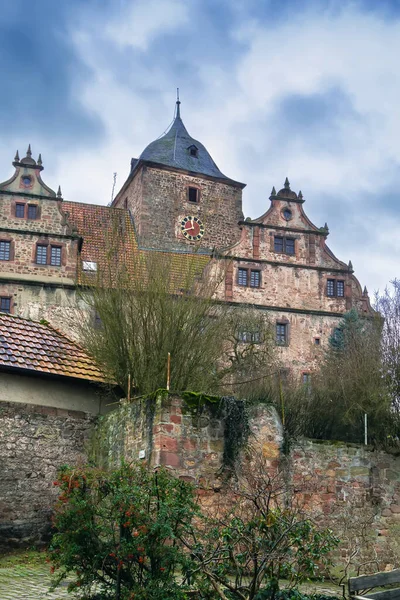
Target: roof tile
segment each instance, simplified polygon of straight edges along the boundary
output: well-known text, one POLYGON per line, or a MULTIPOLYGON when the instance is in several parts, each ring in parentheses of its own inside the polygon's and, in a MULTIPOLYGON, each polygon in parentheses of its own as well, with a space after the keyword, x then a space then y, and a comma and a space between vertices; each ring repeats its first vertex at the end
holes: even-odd
POLYGON ((92 381, 105 382, 104 377, 93 361, 78 344, 70 340, 49 325, 39 323, 8 314, 0 313, 0 364, 9 368, 11 362, 13 368, 60 375, 92 381))

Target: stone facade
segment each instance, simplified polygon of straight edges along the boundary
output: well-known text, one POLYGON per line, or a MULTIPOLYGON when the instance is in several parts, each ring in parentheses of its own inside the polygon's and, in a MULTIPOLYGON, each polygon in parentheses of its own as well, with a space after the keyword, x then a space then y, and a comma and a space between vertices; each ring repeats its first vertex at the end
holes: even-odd
POLYGON ((373 315, 366 288, 362 289, 353 272, 351 262, 343 262, 335 257, 327 245, 328 227, 315 227, 305 213, 303 196, 292 191, 288 179, 278 194, 273 188, 270 208, 260 218, 243 220, 242 201, 243 184, 227 177, 220 171, 202 144, 189 136, 182 122, 178 106, 177 117, 168 133, 148 146, 138 160, 132 160, 131 172, 111 207, 64 202, 60 191, 56 194, 41 180, 42 160, 33 161, 30 149, 21 161, 17 155, 14 162, 15 172, 11 179, 0 185, 0 295, 11 312, 35 319, 45 318, 70 335, 74 335, 72 324, 76 318, 76 309, 82 310, 76 290, 76 283, 85 263, 98 265, 103 260, 116 213, 123 224, 129 252, 146 252, 150 249, 172 253, 178 257, 190 253, 201 254, 212 257, 210 272, 217 270, 224 273, 224 285, 220 287, 216 295, 219 300, 238 306, 252 306, 264 312, 276 330, 278 353, 284 362, 297 376, 315 369, 332 333, 345 312, 354 307, 364 316, 373 315), (203 228, 198 236, 183 235, 182 221, 188 219, 194 233, 194 218, 200 221, 203 228), (37 264, 37 246, 47 247, 47 264, 37 264), (52 247, 59 250, 59 264, 51 264, 52 247), (7 245, 9 255, 5 260, 2 252, 2 241, 7 245), (29 206, 35 206, 36 218, 29 218, 29 206), (195 190, 194 202, 188 191, 195 190))
POLYGON ((0 401, 0 548, 21 545, 43 544, 49 541, 52 506, 57 496, 57 489, 53 485, 59 467, 65 464, 76 464, 86 460, 86 445, 93 423, 93 417, 87 414, 64 409, 0 401))
POLYGON ((205 232, 201 242, 201 248, 224 248, 232 245, 239 239, 240 233, 238 226, 239 221, 243 219, 242 206, 242 184, 219 181, 212 178, 179 171, 174 171, 170 168, 153 165, 143 164, 134 173, 124 185, 114 201, 114 206, 131 209, 141 246, 155 248, 181 249, 200 245, 195 242, 186 239, 181 231, 181 220, 188 216, 198 217, 204 225, 205 232), (199 199, 197 203, 190 202, 188 191, 190 187, 198 189, 199 199))

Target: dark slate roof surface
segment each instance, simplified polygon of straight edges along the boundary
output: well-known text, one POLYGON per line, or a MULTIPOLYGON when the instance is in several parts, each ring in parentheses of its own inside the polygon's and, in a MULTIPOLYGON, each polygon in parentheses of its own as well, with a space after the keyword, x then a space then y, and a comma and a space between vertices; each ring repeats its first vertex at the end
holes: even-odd
MULTIPOLYGON (((219 169, 203 144, 191 137, 187 131, 178 113, 171 127, 166 134, 149 144, 141 154, 140 159, 164 165, 189 171, 222 179, 228 179, 219 169), (189 148, 194 145, 198 150, 198 157, 191 156, 189 148)), ((138 163, 134 163, 132 171, 133 171, 138 163)))

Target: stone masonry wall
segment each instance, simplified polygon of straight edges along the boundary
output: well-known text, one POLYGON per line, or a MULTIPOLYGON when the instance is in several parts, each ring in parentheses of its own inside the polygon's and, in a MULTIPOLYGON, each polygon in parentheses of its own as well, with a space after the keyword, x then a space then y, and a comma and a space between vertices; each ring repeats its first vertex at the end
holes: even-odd
POLYGON ((57 488, 52 485, 58 469, 62 464, 76 464, 86 461, 86 443, 95 418, 84 413, 34 405, 0 402, 0 547, 4 546, 41 544, 49 540, 51 508, 57 496, 57 488))
POLYGON ((195 176, 160 168, 144 166, 135 176, 128 188, 121 191, 116 200, 116 206, 123 207, 126 201, 133 214, 136 226, 142 245, 163 248, 178 248, 194 245, 181 234, 180 222, 186 216, 195 216, 201 220, 205 228, 205 233, 199 245, 209 248, 224 248, 236 242, 241 234, 238 223, 243 217, 242 208, 242 191, 240 187, 201 176, 195 176), (200 198, 198 203, 188 202, 188 187, 194 187, 199 189, 200 198))
MULTIPOLYGON (((400 457, 374 451, 361 445, 305 440, 294 445, 288 456, 282 453, 282 428, 275 410, 265 405, 261 405, 251 410, 250 423, 253 434, 250 442, 262 452, 267 469, 274 473, 279 464, 285 468, 287 484, 293 498, 324 526, 329 526, 340 538, 339 557, 346 558, 354 552, 353 569, 362 562, 370 564, 372 570, 398 564, 400 557, 400 457)), ((181 478, 199 484, 211 494, 221 490, 221 473, 224 445, 224 421, 215 417, 207 408, 197 415, 188 410, 181 398, 171 397, 157 400, 149 421, 148 405, 141 403, 126 404, 120 409, 102 418, 96 433, 96 456, 103 466, 118 464, 122 457, 126 460, 139 460, 139 450, 145 450, 145 459, 153 466, 164 465, 181 478)))
POLYGON ((292 469, 291 477, 294 490, 299 490, 297 496, 303 500, 306 507, 325 524, 331 527, 341 540, 340 550, 343 557, 355 552, 354 565, 365 563, 372 565, 372 569, 398 566, 400 559, 400 457, 380 451, 375 451, 362 445, 304 440, 292 449, 291 459, 292 469))
MULTIPOLYGON (((145 401, 122 405, 120 409, 100 418, 96 428, 96 434, 93 441, 93 458, 102 466, 114 466, 120 464, 122 458, 128 461, 138 460, 140 450, 145 452, 144 459, 153 466, 162 465, 171 469, 180 477, 208 487, 219 486, 218 480, 222 465, 224 446, 224 421, 205 405, 199 412, 189 409, 180 397, 159 397, 153 405, 145 401)), ((282 437, 281 426, 274 409, 263 406, 252 409, 251 424, 254 435, 263 441, 263 452, 272 467, 276 467, 282 437)))

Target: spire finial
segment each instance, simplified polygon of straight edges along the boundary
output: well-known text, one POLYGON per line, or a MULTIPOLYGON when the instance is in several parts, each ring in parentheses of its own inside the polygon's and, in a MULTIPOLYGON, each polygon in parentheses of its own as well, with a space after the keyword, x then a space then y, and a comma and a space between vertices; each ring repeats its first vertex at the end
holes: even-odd
POLYGON ((353 272, 353 267, 351 259, 348 264, 348 267, 349 271, 353 272))
POLYGON ((274 186, 273 187, 271 192, 271 196, 276 196, 276 190, 274 186))
POLYGON ((301 200, 303 199, 303 195, 301 191, 301 189, 298 194, 298 198, 301 200))
POLYGON ((365 285, 363 292, 363 296, 368 296, 368 291, 366 286, 365 285))
POLYGON ((31 145, 30 144, 28 145, 27 154, 26 152, 27 157, 31 157, 32 153, 31 149, 31 145))
POLYGON ((39 154, 37 162, 37 163, 40 167, 42 164, 42 159, 41 154, 39 154))
POLYGON ((62 194, 60 185, 59 185, 57 193, 57 197, 60 198, 62 198, 62 194))
POLYGON ((290 184, 287 176, 284 183, 284 188, 289 190, 290 188, 290 184))
POLYGON ((15 162, 19 162, 20 160, 19 153, 17 149, 16 154, 14 160, 15 162))
POLYGON ((181 103, 179 97, 179 88, 177 88, 177 93, 176 110, 176 118, 180 118, 180 105, 181 103))

